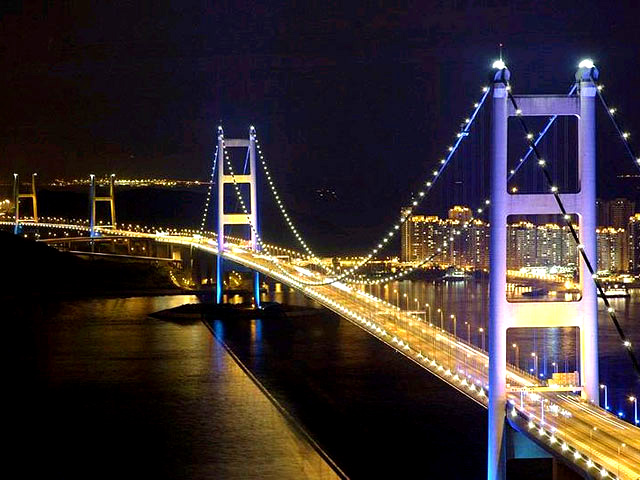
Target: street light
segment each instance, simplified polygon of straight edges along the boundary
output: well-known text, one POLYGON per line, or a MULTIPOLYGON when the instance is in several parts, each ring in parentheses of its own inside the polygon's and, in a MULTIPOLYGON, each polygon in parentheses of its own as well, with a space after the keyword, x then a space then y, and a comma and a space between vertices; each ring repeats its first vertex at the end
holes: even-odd
POLYGON ((414 298, 414 302, 415 302, 417 306, 416 310, 419 312, 420 312, 420 303, 418 299, 416 298, 414 298))
POLYGON ((600 389, 604 390, 604 397, 605 409, 608 410, 609 410, 608 397, 608 389, 607 385, 604 384, 600 384, 600 389))
POLYGON ((481 328, 480 326, 479 331, 481 333, 482 343, 482 350, 485 350, 485 330, 482 326, 481 328))
POLYGON ((427 310, 426 312, 427 318, 428 316, 428 321, 431 327, 432 324, 431 323, 430 306, 428 303, 425 306, 427 310))
POLYGON ((409 299, 406 293, 403 293, 403 298, 407 299, 406 300, 406 310, 409 311, 409 299))
POLYGON ((638 402, 637 397, 633 396, 630 396, 628 400, 634 403, 634 422, 637 426, 640 423, 638 417, 638 402))
POLYGON ((531 355, 535 360, 534 367, 534 374, 537 379, 538 376, 538 357, 536 353, 537 352, 532 352, 531 355))
POLYGON ((453 321, 453 333, 454 337, 457 337, 457 320, 455 315, 451 313, 450 317, 453 321))
POLYGON ((512 346, 515 350, 515 359, 514 363, 515 363, 517 368, 520 368, 519 357, 519 346, 515 343, 513 343, 512 346))
POLYGON ((467 337, 468 344, 471 344, 470 333, 470 327, 471 327, 469 322, 467 321, 465 321, 465 325, 467 326, 467 337))
POLYGON ((443 318, 444 314, 442 310, 439 308, 438 307, 437 311, 440 315, 440 327, 442 332, 444 329, 444 325, 443 318))

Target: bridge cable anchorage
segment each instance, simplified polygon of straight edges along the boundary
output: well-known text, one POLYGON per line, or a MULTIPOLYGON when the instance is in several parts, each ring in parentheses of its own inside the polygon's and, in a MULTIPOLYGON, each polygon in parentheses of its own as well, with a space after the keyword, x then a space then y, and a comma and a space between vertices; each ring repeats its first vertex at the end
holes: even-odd
POLYGON ((215 181, 215 177, 216 167, 218 159, 218 146, 216 145, 212 168, 211 172, 210 181, 204 205, 203 211, 200 228, 200 234, 204 236, 206 221, 210 204, 211 196, 212 189, 215 181))
MULTIPOLYGON (((555 186, 548 169, 548 162, 543 159, 536 145, 532 142, 533 137, 523 117, 521 115, 517 117, 521 126, 537 160, 551 193, 554 197, 579 252, 591 276, 597 290, 603 301, 612 322, 615 327, 619 337, 629 356, 636 374, 640 377, 640 364, 634 353, 631 342, 624 332, 618 320, 614 309, 610 304, 591 261, 586 253, 572 222, 571 217, 568 213, 561 198, 557 187, 555 186)), ((515 97, 512 95, 510 86, 505 83, 509 100, 516 111, 519 110, 515 97)))
POLYGON ((595 83, 596 81, 591 74, 591 80, 596 89, 597 94, 606 112, 613 124, 615 129, 624 145, 625 149, 632 160, 637 169, 640 171, 640 156, 636 153, 631 144, 630 139, 631 135, 628 131, 624 131, 615 117, 617 110, 616 108, 611 108, 605 98, 603 93, 604 85, 595 83))
MULTIPOLYGON (((404 223, 410 219, 412 211, 428 196, 434 185, 450 162, 465 137, 469 136, 471 127, 478 115, 491 91, 490 87, 485 86, 482 90, 483 94, 478 102, 474 103, 471 116, 464 120, 462 129, 457 133, 453 145, 449 147, 446 156, 438 162, 439 166, 433 170, 433 174, 424 183, 424 187, 418 194, 416 199, 412 201, 412 206, 402 212, 397 223, 393 225, 376 246, 358 263, 340 275, 340 279, 345 279, 349 283, 358 283, 358 281, 350 278, 357 271, 368 263, 378 253, 383 249, 396 234, 404 223)), ((299 232, 288 215, 274 184, 258 142, 256 142, 258 153, 274 197, 284 219, 298 241, 305 250, 312 260, 318 258, 299 234, 299 232)), ((430 260, 425 259, 425 263, 430 260)))

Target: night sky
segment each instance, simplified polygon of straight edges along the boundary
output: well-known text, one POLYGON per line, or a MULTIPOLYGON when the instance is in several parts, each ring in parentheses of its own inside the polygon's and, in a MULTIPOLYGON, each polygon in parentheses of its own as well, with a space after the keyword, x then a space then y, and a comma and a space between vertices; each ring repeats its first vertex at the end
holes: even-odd
MULTIPOLYGON (((248 125, 255 124, 272 171, 292 212, 313 217, 350 218, 362 232, 383 232, 379 225, 392 219, 443 154, 490 76, 500 41, 505 44, 504 57, 511 69, 514 93, 566 93, 580 59, 589 56, 598 64, 607 96, 634 137, 640 140, 640 37, 638 2, 441 1, 437 2, 341 2, 306 0, 287 2, 118 2, 31 2, 3 4, 0 18, 2 115, 0 126, 0 177, 8 180, 11 172, 38 172, 42 179, 113 173, 123 177, 207 178, 215 142, 215 128, 221 120, 228 137, 246 136, 248 125), (337 201, 319 201, 315 189, 335 189, 337 201)), ((608 193, 637 195, 638 180, 615 180, 617 174, 634 172, 605 117, 601 115, 599 129, 600 179, 608 193)), ((486 170, 467 158, 455 171, 460 175, 471 172, 486 178, 486 170)), ((437 209, 459 199, 443 191, 437 209)), ((477 139, 477 148, 489 146, 477 139)))

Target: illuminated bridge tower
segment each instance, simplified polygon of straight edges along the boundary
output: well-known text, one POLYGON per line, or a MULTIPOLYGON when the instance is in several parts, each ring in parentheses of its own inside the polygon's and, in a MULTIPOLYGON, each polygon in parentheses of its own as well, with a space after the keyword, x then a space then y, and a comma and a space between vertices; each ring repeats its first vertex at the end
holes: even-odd
MULTIPOLYGON (((509 215, 542 214, 559 214, 559 208, 552 194, 509 194, 507 188, 507 154, 508 118, 517 114, 508 98, 506 83, 511 75, 507 67, 497 70, 494 80, 493 98, 490 269, 489 415, 488 432, 488 480, 504 479, 506 474, 505 436, 507 332, 509 328, 562 327, 578 327, 580 335, 580 378, 583 398, 599 403, 597 332, 597 299, 595 287, 584 261, 580 258, 580 274, 581 300, 573 302, 543 302, 509 303, 506 294, 507 266, 507 220, 509 215)), ((596 194, 596 168, 595 107, 596 87, 593 82, 599 76, 596 68, 583 61, 576 75, 580 93, 574 96, 546 95, 527 95, 514 97, 523 116, 575 116, 578 120, 578 167, 579 193, 559 195, 568 213, 579 215, 579 235, 586 254, 593 261, 596 257, 596 194)))
MULTIPOLYGON (((224 238, 226 225, 248 225, 250 229, 250 238, 251 248, 256 252, 259 248, 257 235, 259 231, 258 216, 256 174, 256 135, 255 128, 251 125, 248 139, 225 139, 222 127, 218 127, 218 158, 217 167, 218 203, 217 230, 218 252, 223 253, 226 249, 224 238), (237 185, 248 184, 250 189, 248 213, 226 213, 225 204, 225 184, 237 185), (247 148, 249 172, 236 173, 232 175, 225 172, 225 151, 229 148, 247 148)), ((220 254, 217 256, 216 289, 216 302, 221 304, 223 295, 223 284, 224 260, 220 254)), ((260 280, 258 272, 254 272, 254 295, 256 308, 260 306, 260 280)))
POLYGON ((96 196, 96 188, 95 175, 91 173, 90 178, 90 220, 89 225, 90 237, 96 237, 96 232, 95 228, 96 220, 96 204, 99 202, 109 202, 111 219, 111 223, 100 227, 104 228, 109 228, 116 229, 115 197, 115 174, 110 174, 109 185, 109 195, 105 196, 96 196))
POLYGON ((14 173, 13 195, 14 199, 15 213, 14 234, 19 234, 19 224, 26 221, 20 219, 20 199, 31 199, 32 203, 33 220, 26 220, 30 222, 38 223, 37 196, 36 194, 35 181, 37 173, 32 173, 31 185, 31 189, 30 193, 20 193, 20 183, 18 174, 14 173))

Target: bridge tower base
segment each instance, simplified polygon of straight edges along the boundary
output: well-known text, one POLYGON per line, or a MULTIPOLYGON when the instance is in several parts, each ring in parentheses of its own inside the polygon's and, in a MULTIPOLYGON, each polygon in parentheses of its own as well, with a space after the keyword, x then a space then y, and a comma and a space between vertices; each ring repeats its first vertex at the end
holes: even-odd
POLYGON ((19 174, 14 173, 13 193, 15 210, 14 234, 18 234, 20 230, 19 224, 26 221, 20 219, 20 199, 31 199, 32 203, 33 218, 32 223, 38 223, 38 216, 37 199, 35 181, 37 173, 32 173, 31 184, 31 191, 28 193, 20 193, 20 187, 19 174))
POLYGON ((578 118, 578 164, 579 192, 574 194, 559 194, 569 214, 577 214, 579 218, 579 236, 588 259, 596 260, 596 214, 595 209, 596 195, 595 104, 596 88, 592 80, 599 75, 595 68, 581 68, 575 76, 580 88, 578 96, 540 95, 516 96, 519 112, 510 104, 507 84, 511 74, 506 67, 497 71, 494 79, 493 98, 491 205, 489 343, 489 384, 488 465, 487 480, 504 480, 506 474, 505 447, 507 329, 515 328, 578 327, 580 335, 580 380, 583 398, 599 404, 598 354, 597 347, 597 299, 595 287, 585 263, 580 259, 580 274, 581 300, 572 302, 534 302, 512 303, 507 300, 507 224, 509 215, 561 214, 553 194, 509 194, 507 183, 508 118, 512 116, 574 116, 578 118))
MULTIPOLYGON (((255 251, 259 250, 258 240, 257 236, 259 231, 258 218, 256 168, 256 133, 253 125, 249 130, 249 139, 225 139, 222 127, 218 127, 218 160, 217 164, 218 204, 217 236, 218 246, 218 251, 216 271, 216 303, 222 303, 223 297, 224 260, 221 254, 226 250, 225 239, 225 225, 248 225, 250 229, 250 247, 255 251), (248 184, 250 188, 249 214, 239 213, 225 213, 225 184, 240 184, 248 184), (249 164, 249 173, 229 175, 225 174, 226 148, 247 148, 249 164)), ((256 307, 260 308, 260 277, 258 272, 253 272, 253 279, 254 301, 256 307)))

